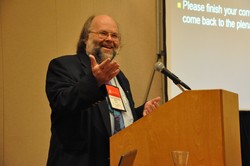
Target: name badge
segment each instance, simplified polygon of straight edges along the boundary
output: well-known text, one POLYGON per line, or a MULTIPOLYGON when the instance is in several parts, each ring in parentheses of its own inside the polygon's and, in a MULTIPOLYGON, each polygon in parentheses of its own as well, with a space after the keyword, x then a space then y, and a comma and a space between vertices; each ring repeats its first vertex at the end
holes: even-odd
POLYGON ((110 85, 106 85, 107 93, 108 93, 108 97, 111 107, 114 109, 122 111, 125 111, 124 105, 123 103, 119 89, 120 88, 110 85))

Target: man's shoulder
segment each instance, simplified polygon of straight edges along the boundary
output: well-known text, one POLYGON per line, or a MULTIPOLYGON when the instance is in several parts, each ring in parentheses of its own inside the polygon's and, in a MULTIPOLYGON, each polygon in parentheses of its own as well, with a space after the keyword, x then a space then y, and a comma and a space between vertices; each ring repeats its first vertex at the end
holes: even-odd
POLYGON ((82 61, 84 64, 84 61, 88 60, 85 58, 87 56, 84 54, 72 54, 70 55, 63 55, 55 58, 51 60, 52 64, 53 62, 57 62, 65 64, 65 63, 67 64, 76 63, 80 63, 82 61))
POLYGON ((71 55, 63 55, 55 58, 50 61, 49 66, 53 68, 54 67, 67 68, 71 69, 72 68, 78 68, 82 65, 81 64, 80 60, 77 54, 73 54, 71 55))
POLYGON ((51 60, 50 64, 49 65, 49 71, 54 71, 56 70, 62 72, 67 72, 72 74, 75 75, 71 77, 74 77, 79 78, 80 74, 81 76, 82 71, 86 70, 87 67, 86 62, 84 62, 82 61, 80 56, 83 56, 78 54, 74 54, 72 55, 63 55, 55 58, 51 60))
POLYGON ((53 58, 52 61, 67 61, 77 59, 77 55, 75 54, 71 54, 73 55, 64 55, 57 57, 53 58))

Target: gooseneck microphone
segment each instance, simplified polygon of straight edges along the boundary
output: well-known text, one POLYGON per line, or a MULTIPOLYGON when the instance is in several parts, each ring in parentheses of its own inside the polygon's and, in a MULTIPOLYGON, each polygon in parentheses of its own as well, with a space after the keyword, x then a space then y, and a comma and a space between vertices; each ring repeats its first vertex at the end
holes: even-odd
POLYGON ((180 85, 189 90, 191 90, 191 88, 183 82, 175 75, 167 69, 165 68, 164 64, 160 62, 156 62, 154 68, 155 66, 155 70, 162 73, 166 76, 170 78, 176 85, 180 85))

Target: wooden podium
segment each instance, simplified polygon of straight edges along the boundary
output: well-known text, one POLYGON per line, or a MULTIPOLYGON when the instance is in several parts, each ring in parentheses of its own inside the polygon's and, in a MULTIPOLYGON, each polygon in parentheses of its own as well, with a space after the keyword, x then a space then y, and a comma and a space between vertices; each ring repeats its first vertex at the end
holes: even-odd
POLYGON ((173 166, 173 162, 171 156, 171 151, 176 150, 182 150, 189 151, 189 157, 188 166, 241 166, 240 132, 239 121, 238 95, 234 93, 223 90, 193 90, 184 92, 161 106, 156 110, 150 114, 142 118, 110 138, 110 158, 111 166, 117 166, 121 155, 126 153, 131 150, 136 149, 138 150, 134 165, 135 166, 173 166))

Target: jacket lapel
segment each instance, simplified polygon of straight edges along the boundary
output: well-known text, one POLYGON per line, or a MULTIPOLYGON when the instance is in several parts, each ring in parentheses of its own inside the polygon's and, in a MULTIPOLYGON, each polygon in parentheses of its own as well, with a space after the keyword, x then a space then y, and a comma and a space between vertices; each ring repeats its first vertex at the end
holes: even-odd
POLYGON ((110 136, 112 135, 111 130, 111 126, 110 115, 108 106, 106 100, 101 101, 103 102, 98 103, 98 106, 104 122, 106 128, 109 135, 110 136))
MULTIPOLYGON (((111 131, 111 127, 110 116, 108 107, 107 102, 106 100, 102 100, 104 101, 99 101, 98 104, 99 110, 106 128, 109 135, 110 136, 112 135, 111 131)), ((87 69, 87 72, 91 72, 91 63, 90 59, 87 54, 78 54, 78 56, 82 65, 85 69, 85 72, 87 69)), ((107 88, 104 86, 100 87, 103 88, 107 88)))
POLYGON ((87 68, 88 70, 88 68, 91 69, 91 64, 90 59, 87 54, 77 54, 78 59, 79 57, 80 62, 85 69, 87 68))

